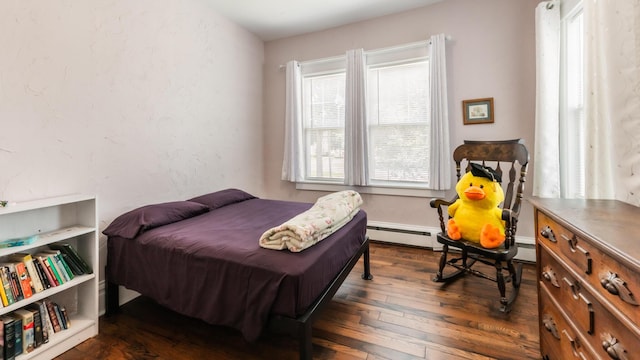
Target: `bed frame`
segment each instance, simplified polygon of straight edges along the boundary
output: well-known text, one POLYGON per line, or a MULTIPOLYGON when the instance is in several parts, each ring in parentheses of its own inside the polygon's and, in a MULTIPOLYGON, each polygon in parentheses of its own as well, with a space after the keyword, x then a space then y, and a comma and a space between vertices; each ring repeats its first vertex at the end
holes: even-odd
MULTIPOLYGON (((313 355, 312 334, 312 326, 316 319, 322 311, 330 302, 339 288, 362 256, 364 263, 364 271, 362 278, 366 280, 374 279, 370 271, 369 237, 365 236, 365 240, 357 251, 322 293, 303 315, 296 318, 285 317, 277 315, 270 318, 267 327, 269 331, 288 334, 299 339, 299 358, 302 360, 311 360, 313 355)), ((107 276, 105 293, 106 301, 106 314, 107 316, 117 313, 119 309, 119 285, 110 282, 107 276)), ((107 271, 104 272, 106 277, 107 271)))

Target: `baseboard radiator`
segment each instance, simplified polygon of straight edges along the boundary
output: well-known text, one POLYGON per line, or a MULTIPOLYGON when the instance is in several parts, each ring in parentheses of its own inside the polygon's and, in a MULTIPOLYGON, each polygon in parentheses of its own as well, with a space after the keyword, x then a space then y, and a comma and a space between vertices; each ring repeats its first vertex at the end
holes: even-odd
POLYGON ((435 240, 435 234, 439 232, 439 228, 393 223, 369 221, 367 225, 367 234, 371 240, 415 246, 432 248, 438 245, 435 240))

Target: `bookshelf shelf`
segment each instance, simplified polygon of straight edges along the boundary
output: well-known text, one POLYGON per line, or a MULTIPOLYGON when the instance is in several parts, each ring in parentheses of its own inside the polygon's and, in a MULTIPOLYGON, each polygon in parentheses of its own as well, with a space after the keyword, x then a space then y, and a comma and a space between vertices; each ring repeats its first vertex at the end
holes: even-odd
POLYGON ((89 266, 92 273, 80 275, 76 274, 72 279, 38 292, 33 289, 33 295, 3 307, 0 301, 0 316, 7 316, 36 302, 47 299, 66 307, 71 325, 66 329, 50 334, 48 342, 36 347, 33 351, 16 356, 15 360, 42 359, 50 359, 57 356, 98 333, 98 259, 97 200, 95 196, 81 195, 70 195, 15 204, 0 209, 0 243, 15 239, 34 238, 24 245, 0 248, 0 263, 9 262, 13 253, 28 253, 32 255, 46 251, 54 244, 70 244, 89 266))

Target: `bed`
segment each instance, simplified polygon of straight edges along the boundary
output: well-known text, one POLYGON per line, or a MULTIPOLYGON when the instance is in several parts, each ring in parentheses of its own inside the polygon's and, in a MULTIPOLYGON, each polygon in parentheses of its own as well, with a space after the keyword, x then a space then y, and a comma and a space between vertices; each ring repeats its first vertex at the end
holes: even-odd
POLYGON ((239 189, 226 189, 188 200, 150 205, 133 210, 117 218, 103 231, 107 236, 106 294, 107 314, 115 312, 119 308, 118 285, 134 290, 181 314, 201 319, 211 324, 230 327, 239 330, 247 341, 256 341, 265 330, 286 332, 299 337, 300 359, 312 359, 311 330, 313 321, 330 300, 360 258, 364 258, 364 279, 371 279, 369 260, 369 243, 366 233, 367 216, 363 210, 357 211, 351 220, 327 237, 301 252, 267 249, 260 246, 258 240, 266 231, 310 209, 313 204, 257 198, 239 189))

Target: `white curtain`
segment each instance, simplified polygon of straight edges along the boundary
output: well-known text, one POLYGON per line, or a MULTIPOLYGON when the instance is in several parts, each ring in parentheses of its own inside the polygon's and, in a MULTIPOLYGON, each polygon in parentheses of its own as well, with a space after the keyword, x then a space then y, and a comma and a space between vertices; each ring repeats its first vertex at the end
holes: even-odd
POLYGON ((444 33, 438 35, 433 35, 430 40, 429 62, 430 68, 430 100, 431 138, 429 170, 430 178, 429 185, 431 189, 441 190, 451 189, 451 157, 449 135, 449 126, 447 93, 445 45, 446 41, 444 33))
POLYGON ((301 92, 301 73, 300 64, 294 60, 286 63, 286 97, 284 155, 281 179, 293 182, 302 180, 302 169, 299 168, 302 163, 298 157, 303 155, 302 146, 301 111, 302 107, 301 92))
POLYGON ((554 198, 560 197, 559 137, 559 104, 560 74, 560 6, 554 2, 540 2, 536 8, 535 13, 536 55, 536 93, 534 163, 532 191, 534 196, 554 198))
POLYGON ((586 150, 586 197, 591 198, 616 199, 640 206, 640 4, 639 0, 618 1, 614 0, 588 0, 583 3, 585 19, 585 35, 586 99, 585 103, 587 143, 586 150))
POLYGON ((368 157, 367 142, 368 137, 367 132, 365 94, 365 61, 363 49, 355 49, 346 51, 346 78, 345 101, 345 153, 353 156, 345 156, 345 185, 357 185, 366 186, 368 181, 367 170, 368 157), (358 159, 364 159, 364 161, 358 161, 358 159))

